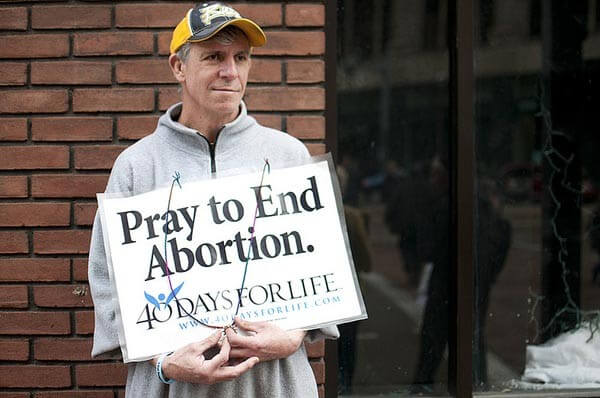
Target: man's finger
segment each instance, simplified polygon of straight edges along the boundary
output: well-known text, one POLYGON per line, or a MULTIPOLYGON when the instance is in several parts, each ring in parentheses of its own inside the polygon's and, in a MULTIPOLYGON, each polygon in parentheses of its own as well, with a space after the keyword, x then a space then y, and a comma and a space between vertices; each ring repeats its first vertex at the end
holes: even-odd
POLYGON ((230 344, 232 347, 249 346, 254 341, 254 337, 252 336, 244 336, 238 333, 236 333, 232 330, 231 329, 227 329, 226 333, 227 339, 230 344))
POLYGON ((222 366, 227 363, 229 359, 230 350, 231 346, 226 338, 224 338, 219 351, 214 357, 209 360, 205 362, 206 366, 213 370, 218 368, 222 366))
POLYGON ((240 317, 235 317, 234 319, 235 325, 244 330, 246 330, 256 332, 260 329, 261 329, 263 322, 251 322, 244 320, 240 317))
POLYGON ((259 361, 259 357, 250 357, 244 361, 234 366, 225 366, 221 367, 215 371, 215 375, 218 379, 223 380, 230 380, 234 379, 238 377, 249 370, 256 365, 259 361))
POLYGON ((222 334, 220 330, 202 340, 198 342, 190 344, 197 353, 202 354, 210 348, 218 344, 220 338, 222 334))
POLYGON ((254 351, 246 348, 232 348, 229 354, 229 358, 248 358, 256 354, 254 351))

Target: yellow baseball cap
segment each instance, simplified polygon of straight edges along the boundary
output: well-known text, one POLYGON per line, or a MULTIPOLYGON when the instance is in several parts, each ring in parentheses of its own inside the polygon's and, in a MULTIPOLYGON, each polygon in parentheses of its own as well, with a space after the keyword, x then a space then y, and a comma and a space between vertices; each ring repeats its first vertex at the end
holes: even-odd
POLYGON ((186 15, 176 27, 173 33, 170 45, 170 53, 174 53, 183 45, 187 42, 197 42, 209 39, 226 26, 233 25, 241 29, 246 35, 252 47, 260 47, 266 43, 266 36, 262 29, 254 22, 249 19, 242 17, 237 11, 221 2, 214 1, 203 3, 189 10, 186 15))

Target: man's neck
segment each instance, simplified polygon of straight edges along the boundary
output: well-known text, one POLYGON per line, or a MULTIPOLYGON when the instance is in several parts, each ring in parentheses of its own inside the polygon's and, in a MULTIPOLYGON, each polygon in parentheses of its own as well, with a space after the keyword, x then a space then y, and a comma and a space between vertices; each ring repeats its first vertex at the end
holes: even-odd
POLYGON ((239 109, 235 114, 225 115, 220 115, 213 117, 208 117, 206 113, 195 110, 191 106, 186 107, 186 103, 184 101, 178 121, 180 123, 199 132, 212 143, 215 142, 218 133, 224 125, 234 120, 239 114, 239 109))

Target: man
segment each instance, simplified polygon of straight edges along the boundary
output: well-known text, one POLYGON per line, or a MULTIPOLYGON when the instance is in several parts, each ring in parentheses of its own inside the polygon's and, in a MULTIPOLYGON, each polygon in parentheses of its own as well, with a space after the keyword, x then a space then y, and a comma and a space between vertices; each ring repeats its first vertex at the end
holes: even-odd
MULTIPOLYGON (((176 170, 187 180, 210 178, 212 173, 227 174, 262 170, 266 158, 273 168, 296 164, 308 158, 308 151, 298 140, 284 133, 258 125, 247 113, 243 98, 251 64, 251 48, 265 44, 266 38, 260 27, 220 2, 209 2, 191 9, 173 32, 169 61, 173 74, 181 86, 182 102, 171 107, 160 119, 155 131, 123 152, 115 162, 106 191, 135 195, 169 185, 176 170)), ((268 322, 247 322, 237 318, 236 325, 243 333, 237 333, 229 327, 224 336, 221 330, 203 340, 146 362, 131 363, 128 370, 126 397, 287 397, 317 397, 317 391, 313 374, 307 360, 303 342, 307 334, 303 331, 285 331, 268 322), (206 352, 211 348, 218 353, 211 358, 206 352)), ((119 351, 118 329, 99 217, 95 218, 89 262, 89 276, 96 316, 93 356, 119 351)), ((338 337, 334 327, 308 332, 309 338, 338 337)))

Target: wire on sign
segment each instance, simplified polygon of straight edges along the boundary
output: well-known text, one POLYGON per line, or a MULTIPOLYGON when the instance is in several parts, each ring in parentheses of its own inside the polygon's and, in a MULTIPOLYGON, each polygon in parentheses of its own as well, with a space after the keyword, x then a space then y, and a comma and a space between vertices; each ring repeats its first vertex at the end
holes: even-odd
MULTIPOLYGON (((245 284, 250 258, 250 252, 252 249, 252 245, 249 246, 244 267, 244 270, 240 289, 238 289, 238 301, 235 313, 232 318, 231 324, 227 325, 212 325, 196 317, 185 309, 183 305, 179 303, 177 295, 181 285, 174 289, 171 277, 171 272, 168 265, 167 240, 167 233, 165 233, 164 244, 165 273, 166 273, 170 291, 170 297, 173 297, 179 309, 183 311, 186 315, 198 323, 206 327, 214 329, 223 329, 223 333, 228 327, 235 330, 233 318, 238 315, 241 303, 241 297, 245 284)), ((170 188, 165 221, 165 231, 168 231, 170 208, 174 190, 176 184, 181 190, 182 188, 180 181, 181 177, 180 173, 176 171, 170 188)), ((270 163, 265 158, 260 181, 259 189, 262 189, 265 176, 266 173, 270 173, 270 163)), ((249 241, 252 242, 254 238, 256 222, 258 214, 258 200, 254 212, 253 222, 250 231, 251 235, 249 241)))

